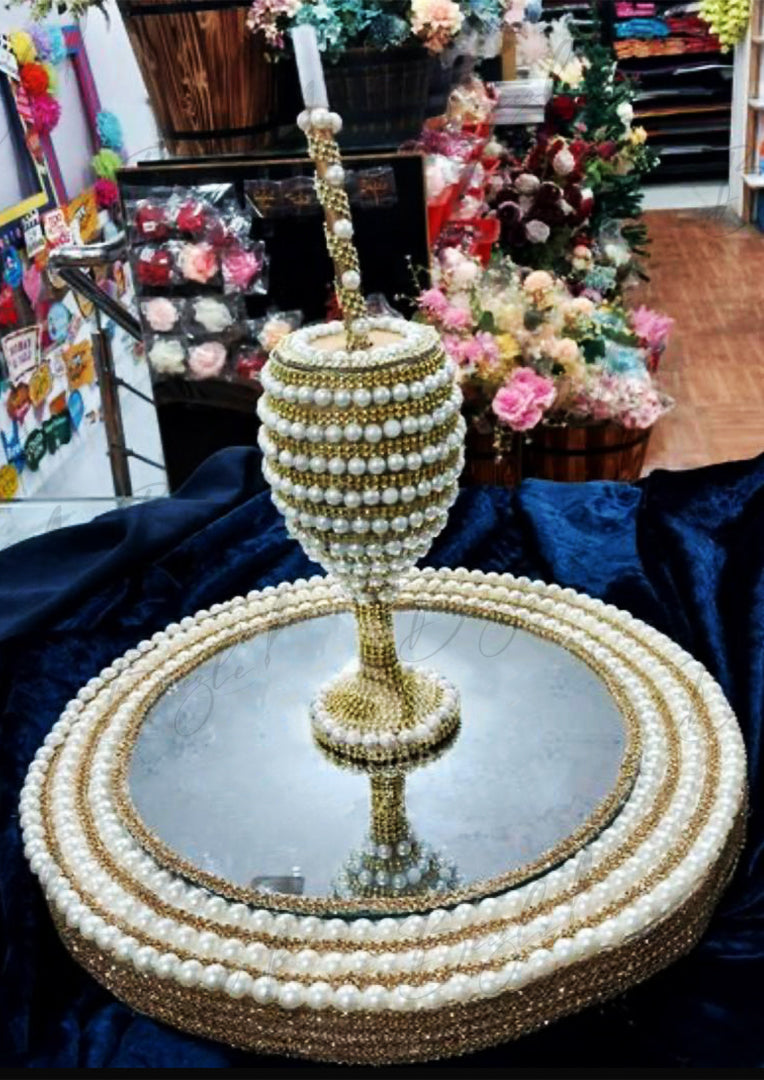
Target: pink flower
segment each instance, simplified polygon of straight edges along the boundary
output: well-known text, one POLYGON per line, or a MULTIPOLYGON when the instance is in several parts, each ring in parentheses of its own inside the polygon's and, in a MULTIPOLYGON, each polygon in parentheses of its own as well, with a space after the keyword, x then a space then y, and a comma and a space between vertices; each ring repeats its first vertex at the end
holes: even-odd
POLYGON ((207 378, 219 375, 225 365, 227 353, 225 346, 215 341, 208 341, 193 347, 190 351, 188 359, 190 372, 197 378, 207 378))
POLYGON ((197 244, 187 244, 182 247, 178 260, 179 267, 184 277, 189 280, 204 284, 214 277, 218 268, 217 258, 211 246, 207 242, 197 244))
POLYGON ((439 317, 442 324, 445 329, 453 331, 464 330, 469 329, 472 323, 472 315, 466 310, 449 304, 444 311, 440 313, 439 317))
POLYGON ((660 351, 665 344, 674 322, 671 317, 648 309, 644 304, 631 312, 631 321, 635 332, 650 350, 660 351))
POLYGON ((517 431, 525 431, 534 427, 541 421, 544 411, 553 403, 555 396, 555 386, 551 379, 539 375, 530 368, 518 368, 513 373, 506 385, 497 392, 492 403, 493 411, 500 421, 517 431))
POLYGON ((442 290, 435 288, 431 288, 421 293, 418 300, 419 305, 421 309, 431 316, 438 317, 445 311, 448 306, 448 301, 442 290))
POLYGON ((237 247, 224 252, 222 259, 222 270, 225 283, 235 289, 246 291, 261 268, 261 261, 256 252, 237 247))
POLYGON ((175 304, 169 299, 165 297, 157 297, 145 302, 143 309, 145 317, 152 330, 166 333, 173 329, 178 320, 179 314, 175 304))

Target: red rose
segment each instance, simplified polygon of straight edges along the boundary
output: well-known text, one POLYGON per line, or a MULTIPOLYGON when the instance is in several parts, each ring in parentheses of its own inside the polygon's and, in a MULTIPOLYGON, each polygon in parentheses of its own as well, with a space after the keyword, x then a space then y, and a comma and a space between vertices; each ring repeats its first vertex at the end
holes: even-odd
POLYGON ((240 377, 251 380, 257 380, 267 358, 265 354, 260 350, 252 349, 248 349, 241 354, 237 360, 235 370, 240 377))
POLYGON ((617 153, 618 147, 617 143, 612 140, 607 140, 597 146, 597 153, 602 160, 609 160, 617 153))
POLYGON ((170 225, 166 209, 161 205, 145 199, 139 206, 135 216, 134 225, 139 236, 152 240, 163 240, 169 235, 170 225))
POLYGON ((46 93, 49 88, 49 77, 47 72, 43 65, 33 62, 22 65, 20 72, 20 79, 24 88, 31 97, 37 97, 46 93))
POLYGON ((167 285, 170 281, 172 266, 172 259, 170 253, 164 249, 157 249, 152 251, 144 252, 139 259, 137 267, 139 282, 143 285, 156 286, 167 285))
POLYGON ((179 230, 195 237, 203 233, 207 221, 206 206, 200 199, 191 198, 184 202, 180 208, 177 218, 177 226, 179 230))
POLYGON ((574 99, 568 95, 557 95, 552 100, 551 107, 553 115, 566 122, 570 121, 576 113, 576 104, 574 99))

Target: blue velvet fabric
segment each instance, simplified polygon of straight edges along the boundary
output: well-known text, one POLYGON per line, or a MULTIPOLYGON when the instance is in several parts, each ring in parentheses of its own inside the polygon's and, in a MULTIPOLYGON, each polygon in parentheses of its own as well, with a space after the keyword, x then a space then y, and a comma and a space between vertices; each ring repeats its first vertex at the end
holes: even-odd
MULTIPOLYGON (((631 611, 671 636, 707 665, 720 682, 737 712, 750 752, 751 811, 747 846, 737 873, 701 945, 674 966, 616 1000, 473 1059, 473 1063, 526 1066, 761 1066, 764 1062, 760 988, 764 974, 764 880, 760 750, 764 675, 764 457, 685 473, 657 473, 634 487, 603 483, 565 486, 530 480, 517 491, 472 488, 463 492, 429 558, 432 564, 508 571, 576 587, 631 611)), ((215 456, 171 499, 105 515, 94 522, 35 538, 0 554, 0 701, 3 705, 0 781, 0 1065, 20 1067, 239 1067, 258 1063, 256 1057, 183 1034, 132 1012, 105 992, 70 959, 56 937, 41 894, 22 857, 16 801, 28 762, 67 699, 114 656, 173 620, 249 589, 315 572, 291 540, 263 490, 256 451, 235 448, 215 456)))

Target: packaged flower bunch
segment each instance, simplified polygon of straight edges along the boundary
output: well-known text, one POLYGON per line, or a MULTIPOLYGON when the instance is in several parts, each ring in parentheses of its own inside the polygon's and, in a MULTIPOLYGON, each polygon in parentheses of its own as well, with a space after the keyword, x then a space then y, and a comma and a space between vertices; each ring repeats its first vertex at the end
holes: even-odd
POLYGON ((180 377, 195 380, 240 378, 237 368, 241 343, 246 339, 246 313, 244 296, 267 291, 267 257, 264 242, 251 240, 251 210, 241 210, 233 185, 224 183, 184 187, 129 190, 125 202, 133 265, 148 361, 154 378, 180 377))
POLYGON ((655 350, 662 349, 672 320, 643 311, 636 320, 617 305, 597 304, 585 296, 574 296, 563 280, 544 270, 522 271, 506 256, 484 268, 480 261, 453 247, 441 251, 431 287, 418 295, 419 316, 440 330, 446 351, 456 365, 464 397, 464 411, 470 425, 480 433, 493 432, 497 449, 507 448, 515 432, 526 432, 542 422, 560 424, 614 421, 628 428, 650 427, 673 403, 654 385, 651 368, 655 350))
POLYGON ((289 33, 294 27, 307 24, 315 28, 320 50, 334 60, 350 48, 386 49, 419 43, 435 54, 441 54, 460 38, 480 43, 481 52, 489 41, 498 37, 508 10, 511 6, 510 0, 319 0, 252 0, 246 24, 253 33, 262 35, 272 56, 278 59, 288 48, 289 33))

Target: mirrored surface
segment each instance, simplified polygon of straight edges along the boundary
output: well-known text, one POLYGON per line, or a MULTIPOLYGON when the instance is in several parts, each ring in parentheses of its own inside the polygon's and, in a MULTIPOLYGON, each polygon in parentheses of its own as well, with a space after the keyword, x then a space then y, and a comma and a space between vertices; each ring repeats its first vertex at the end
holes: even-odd
MULTIPOLYGON (((150 711, 138 735, 129 774, 130 793, 143 823, 177 854, 200 869, 243 887, 326 899, 354 895, 369 847, 371 797, 369 777, 340 768, 325 758, 312 741, 307 709, 320 684, 354 660, 355 634, 352 616, 344 613, 284 627, 220 652, 165 693, 150 711)), ((616 702, 596 674, 571 652, 524 631, 467 616, 432 612, 397 613, 396 629, 402 661, 441 670, 461 690, 462 722, 458 737, 442 756, 405 776, 405 822, 433 872, 427 888, 469 888, 534 864, 593 818, 600 802, 616 788, 628 736, 616 702)))

